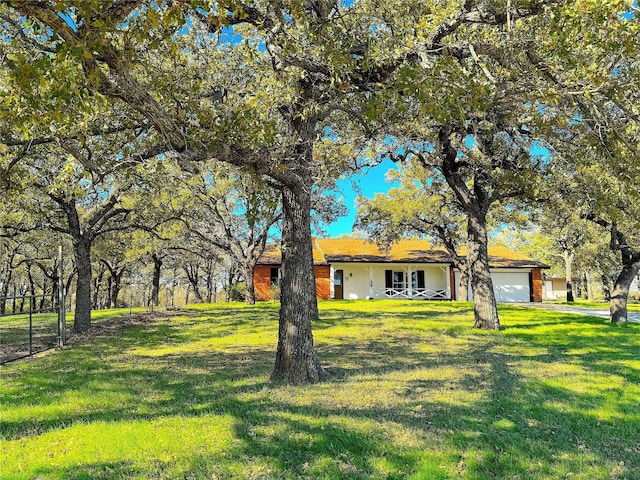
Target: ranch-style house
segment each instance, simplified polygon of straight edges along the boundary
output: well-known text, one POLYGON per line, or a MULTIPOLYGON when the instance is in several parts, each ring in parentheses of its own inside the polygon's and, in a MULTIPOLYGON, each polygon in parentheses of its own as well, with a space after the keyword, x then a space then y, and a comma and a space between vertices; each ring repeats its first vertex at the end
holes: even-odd
MULTIPOLYGON (((379 250, 375 244, 361 239, 324 239, 314 238, 313 250, 317 295, 318 300, 341 299, 380 299, 385 298, 441 300, 464 300, 458 298, 460 273, 454 266, 450 255, 442 248, 431 246, 429 242, 421 240, 405 240, 394 244, 388 252, 379 250)), ((529 258, 504 247, 489 247, 489 262, 497 302, 541 302, 543 289, 542 270, 549 267, 543 263, 529 258)), ((261 300, 271 300, 280 278, 281 254, 279 244, 269 243, 255 268, 254 284, 257 298, 261 300)), ((470 290, 469 301, 473 297, 470 290)))

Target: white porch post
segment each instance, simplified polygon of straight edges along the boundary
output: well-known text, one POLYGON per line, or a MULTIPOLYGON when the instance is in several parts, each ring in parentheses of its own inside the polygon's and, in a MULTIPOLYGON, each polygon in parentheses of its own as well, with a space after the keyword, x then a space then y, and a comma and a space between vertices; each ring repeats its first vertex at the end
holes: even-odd
POLYGON ((451 273, 451 265, 448 265, 445 272, 446 275, 447 293, 448 298, 452 300, 452 296, 451 273))
POLYGON ((331 299, 335 299, 334 279, 334 274, 335 270, 333 265, 330 265, 330 297, 331 299))
POLYGON ((412 274, 412 267, 408 265, 405 270, 407 274, 406 283, 405 281, 406 290, 408 294, 408 298, 411 299, 413 298, 412 274))
POLYGON ((375 294, 373 286, 373 277, 374 267, 372 266, 368 266, 369 276, 369 297, 370 299, 375 298, 375 294))

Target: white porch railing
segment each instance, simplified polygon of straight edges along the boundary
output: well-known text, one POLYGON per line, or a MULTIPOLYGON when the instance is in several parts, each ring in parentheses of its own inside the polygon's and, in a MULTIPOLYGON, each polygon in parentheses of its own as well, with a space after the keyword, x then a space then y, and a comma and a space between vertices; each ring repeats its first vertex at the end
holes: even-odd
POLYGON ((408 289, 386 288, 375 289, 371 287, 370 291, 369 298, 383 299, 384 298, 409 299, 436 300, 450 300, 451 298, 449 289, 441 289, 437 290, 425 289, 408 289))

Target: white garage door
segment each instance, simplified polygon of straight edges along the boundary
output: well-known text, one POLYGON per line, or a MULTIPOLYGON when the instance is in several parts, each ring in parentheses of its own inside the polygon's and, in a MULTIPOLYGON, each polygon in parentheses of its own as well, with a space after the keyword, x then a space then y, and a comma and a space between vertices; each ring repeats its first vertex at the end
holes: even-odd
POLYGON ((496 299, 497 302, 530 302, 530 295, 529 272, 508 273, 504 272, 493 272, 492 277, 496 299))
MULTIPOLYGON (((494 272, 492 274, 492 278, 496 300, 498 303, 509 302, 530 302, 530 293, 529 272, 494 272)), ((456 295, 459 290, 459 272, 455 272, 456 295)), ((473 292, 469 284, 469 301, 473 301, 473 292)), ((457 299, 462 301, 465 299, 457 299)))

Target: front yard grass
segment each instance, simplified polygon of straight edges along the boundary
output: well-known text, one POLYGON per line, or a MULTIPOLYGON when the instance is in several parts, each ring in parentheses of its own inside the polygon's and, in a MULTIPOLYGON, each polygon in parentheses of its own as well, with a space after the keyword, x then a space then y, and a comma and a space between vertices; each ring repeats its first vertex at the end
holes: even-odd
POLYGON ((505 305, 499 308, 504 329, 498 333, 473 330, 471 304, 445 302, 333 301, 320 303, 321 320, 313 326, 317 351, 333 376, 318 385, 294 386, 269 382, 277 335, 277 304, 265 303, 250 307, 238 304, 203 305, 176 312, 134 316, 134 323, 124 328, 109 328, 111 324, 127 323, 128 310, 100 316, 95 335, 57 352, 0 367, 0 479, 110 479, 114 478, 267 479, 640 479, 640 325, 610 325, 604 320, 505 305))
MULTIPOLYGON (((610 303, 606 301, 602 300, 588 300, 578 299, 574 302, 558 301, 545 301, 545 303, 555 303, 565 305, 580 307, 590 308, 609 309, 610 303)), ((629 298, 627 306, 628 311, 640 311, 640 301, 633 298, 629 298)))

